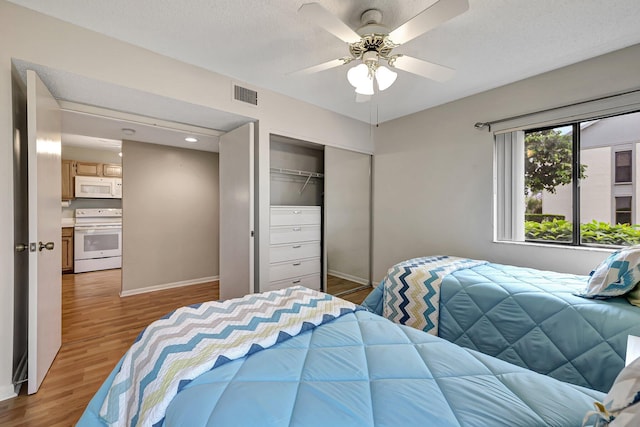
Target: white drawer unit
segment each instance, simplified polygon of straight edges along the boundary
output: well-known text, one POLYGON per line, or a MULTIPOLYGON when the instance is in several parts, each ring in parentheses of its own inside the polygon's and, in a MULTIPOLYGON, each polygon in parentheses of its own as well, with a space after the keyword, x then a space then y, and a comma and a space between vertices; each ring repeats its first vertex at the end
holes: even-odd
POLYGON ((266 290, 280 289, 291 286, 300 285, 319 290, 321 286, 321 206, 272 206, 270 213, 270 258, 269 283, 266 290))
POLYGON ((270 281, 277 281, 316 273, 320 273, 320 257, 317 258, 313 258, 301 260, 292 260, 279 263, 270 263, 270 281))
POLYGON ((318 206, 271 206, 270 227, 292 225, 321 225, 321 208, 318 206))
POLYGON ((311 241, 320 241, 321 237, 321 229, 320 225, 286 225, 288 226, 271 227, 270 232, 270 245, 311 241))
POLYGON ((279 245, 270 245, 270 262, 275 263, 292 260, 310 258, 320 257, 321 248, 320 241, 312 241, 314 242, 295 243, 291 243, 279 245))
POLYGON ((265 291, 277 290, 293 286, 304 286, 308 288, 316 290, 320 290, 321 286, 320 273, 277 281, 269 282, 265 291))

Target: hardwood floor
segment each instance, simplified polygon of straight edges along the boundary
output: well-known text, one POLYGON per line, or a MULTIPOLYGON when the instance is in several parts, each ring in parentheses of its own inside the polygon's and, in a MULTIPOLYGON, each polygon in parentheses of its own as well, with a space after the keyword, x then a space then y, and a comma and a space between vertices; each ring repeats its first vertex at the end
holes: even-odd
MULTIPOLYGON (((120 288, 120 270, 108 270, 98 272, 63 275, 62 286, 62 346, 38 393, 29 396, 24 393, 26 385, 19 397, 0 402, 0 427, 47 426, 71 426, 75 424, 91 398, 142 329, 156 319, 181 306, 205 301, 219 299, 218 281, 120 298, 119 294, 120 288)), ((360 304, 372 289, 368 288, 341 296, 341 298, 360 304)))
MULTIPOLYGON (((345 294, 353 290, 357 289, 362 288, 363 285, 352 281, 337 277, 336 276, 328 275, 327 278, 327 292, 333 295, 338 295, 345 294)), ((371 290, 370 286, 368 289, 371 290)))
POLYGON ((120 288, 120 270, 103 271, 73 275, 63 275, 62 288, 62 346, 39 391, 31 396, 24 394, 25 386, 20 396, 0 403, 0 426, 71 426, 75 424, 91 398, 141 330, 152 321, 183 305, 217 299, 219 294, 218 283, 214 282, 120 298, 119 294, 120 288))

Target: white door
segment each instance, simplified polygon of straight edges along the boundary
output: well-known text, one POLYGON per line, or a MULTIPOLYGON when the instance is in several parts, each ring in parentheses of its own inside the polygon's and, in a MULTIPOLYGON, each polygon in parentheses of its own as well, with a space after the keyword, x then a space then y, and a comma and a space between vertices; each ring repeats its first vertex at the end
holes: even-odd
POLYGON ((248 123, 220 137, 219 147, 220 223, 220 262, 219 271, 220 283, 219 287, 221 300, 244 296, 254 291, 254 129, 254 123, 248 123))
POLYGON ((28 139, 28 181, 29 241, 30 245, 29 262, 28 393, 32 394, 38 390, 54 359, 61 345, 61 161, 61 115, 58 103, 34 71, 27 71, 27 117, 28 139))

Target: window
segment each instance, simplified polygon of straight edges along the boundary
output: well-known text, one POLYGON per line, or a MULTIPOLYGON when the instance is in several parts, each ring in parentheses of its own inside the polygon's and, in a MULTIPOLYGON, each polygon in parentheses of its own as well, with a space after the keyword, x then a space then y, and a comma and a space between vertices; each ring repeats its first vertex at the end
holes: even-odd
POLYGON ((626 183, 632 181, 632 150, 627 150, 625 151, 617 151, 615 154, 615 183, 626 183))
POLYGON ((640 140, 640 112, 594 120, 574 122, 556 126, 496 134, 496 239, 580 245, 611 245, 620 246, 640 243, 640 225, 634 224, 636 207, 636 171, 634 161, 640 140), (510 162, 503 161, 509 156, 501 155, 503 151, 512 154, 510 162), (513 178, 519 175, 525 177, 521 185, 513 178), (508 170, 511 176, 501 172, 502 168, 508 170), (517 144, 523 144, 519 152, 517 144), (516 224, 525 224, 520 229, 516 224), (514 224, 505 228, 510 221, 514 224), (501 135, 511 135, 508 139, 501 135))
POLYGON ((575 133, 574 125, 534 130, 525 132, 525 200, 526 204, 525 215, 525 231, 527 240, 548 240, 571 243, 574 239, 572 228, 574 188, 573 183, 574 156, 573 149, 575 133))
POLYGON ((631 216, 632 204, 631 206, 632 196, 624 196, 622 197, 616 197, 615 200, 616 209, 615 212, 615 220, 616 224, 631 224, 631 216))

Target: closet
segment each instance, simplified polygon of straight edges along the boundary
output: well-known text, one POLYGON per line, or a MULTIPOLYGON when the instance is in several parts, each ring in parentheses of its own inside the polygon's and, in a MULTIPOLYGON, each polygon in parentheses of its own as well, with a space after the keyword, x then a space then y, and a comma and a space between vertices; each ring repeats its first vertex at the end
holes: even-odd
POLYGON ((316 144, 271 134, 270 140, 269 283, 260 287, 262 291, 271 290, 300 285, 338 295, 344 294, 370 285, 371 211, 371 156, 367 154, 316 144))
POLYGON ((261 287, 261 291, 274 290, 297 285, 301 285, 318 290, 324 289, 324 261, 323 227, 324 155, 323 146, 271 135, 270 142, 270 218, 269 241, 269 280, 266 286, 261 287))

